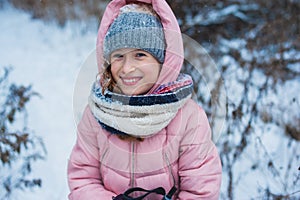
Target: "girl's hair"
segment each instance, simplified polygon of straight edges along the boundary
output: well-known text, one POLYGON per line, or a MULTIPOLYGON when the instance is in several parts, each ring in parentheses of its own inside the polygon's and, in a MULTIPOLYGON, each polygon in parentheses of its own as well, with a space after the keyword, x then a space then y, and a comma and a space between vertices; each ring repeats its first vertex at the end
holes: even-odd
POLYGON ((113 91, 114 86, 115 88, 116 83, 113 78, 112 76, 111 69, 111 64, 108 64, 106 61, 104 64, 104 70, 102 74, 101 75, 100 82, 102 89, 102 93, 103 95, 106 90, 113 91))

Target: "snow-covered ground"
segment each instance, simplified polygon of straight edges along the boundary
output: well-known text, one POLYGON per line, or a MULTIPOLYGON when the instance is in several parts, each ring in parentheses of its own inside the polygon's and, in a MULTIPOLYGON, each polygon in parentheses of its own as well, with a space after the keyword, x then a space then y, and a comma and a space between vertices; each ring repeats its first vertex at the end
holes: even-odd
POLYGON ((33 97, 28 106, 28 127, 43 138, 48 152, 46 160, 35 163, 33 167, 33 176, 42 179, 42 188, 37 189, 32 192, 22 192, 11 199, 38 200, 44 199, 59 200, 67 199, 68 190, 66 173, 67 161, 76 137, 75 124, 73 108, 73 95, 74 87, 78 74, 85 59, 95 49, 96 32, 95 28, 88 29, 86 25, 74 24, 69 24, 64 28, 60 28, 54 24, 46 24, 39 20, 32 20, 28 14, 6 6, 5 9, 0 9, 0 42, 1 46, 0 53, 0 67, 10 66, 14 67, 9 77, 10 81, 27 86, 32 84, 34 90, 40 94, 43 98, 33 97), (85 33, 81 34, 84 29, 85 33))

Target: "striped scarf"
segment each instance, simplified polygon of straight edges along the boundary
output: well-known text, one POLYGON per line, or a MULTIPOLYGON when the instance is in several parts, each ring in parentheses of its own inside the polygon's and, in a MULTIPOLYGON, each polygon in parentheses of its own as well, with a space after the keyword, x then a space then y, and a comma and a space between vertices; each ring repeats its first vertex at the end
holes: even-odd
POLYGON ((151 94, 146 95, 128 96, 107 91, 102 95, 102 88, 97 80, 93 85, 89 100, 89 105, 93 114, 101 126, 112 134, 127 135, 140 138, 145 138, 155 134, 167 126, 176 115, 178 111, 191 97, 193 86, 192 78, 188 75, 180 74, 177 80, 175 81, 159 87, 151 94))

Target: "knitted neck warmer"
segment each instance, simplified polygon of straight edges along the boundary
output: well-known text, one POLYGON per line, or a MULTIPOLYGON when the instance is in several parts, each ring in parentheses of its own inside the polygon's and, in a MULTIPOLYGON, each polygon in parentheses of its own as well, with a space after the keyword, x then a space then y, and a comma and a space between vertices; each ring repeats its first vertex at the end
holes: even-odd
POLYGON ((93 114, 102 127, 113 134, 128 135, 135 137, 145 138, 155 134, 167 126, 176 115, 179 109, 190 99, 193 88, 193 83, 191 77, 187 75, 180 74, 177 80, 166 85, 162 85, 152 94, 147 95, 129 96, 115 93, 108 91, 102 94, 102 89, 97 80, 94 84, 89 99, 89 105, 93 114))

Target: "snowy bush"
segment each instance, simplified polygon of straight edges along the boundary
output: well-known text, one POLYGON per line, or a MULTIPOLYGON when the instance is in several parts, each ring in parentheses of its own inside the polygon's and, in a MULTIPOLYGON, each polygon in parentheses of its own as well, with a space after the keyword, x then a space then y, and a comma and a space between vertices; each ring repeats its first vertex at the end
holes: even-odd
POLYGON ((45 158, 46 151, 43 144, 42 140, 35 135, 26 125, 26 121, 28 117, 26 111, 26 106, 32 97, 39 95, 32 90, 31 86, 28 87, 15 85, 14 83, 9 83, 8 76, 11 68, 5 68, 1 67, 0 70, 0 146, 0 190, 1 190, 0 199, 11 199, 8 197, 17 190, 22 190, 35 187, 41 187, 42 181, 41 179, 30 176, 32 170, 32 164, 36 161, 45 158))

